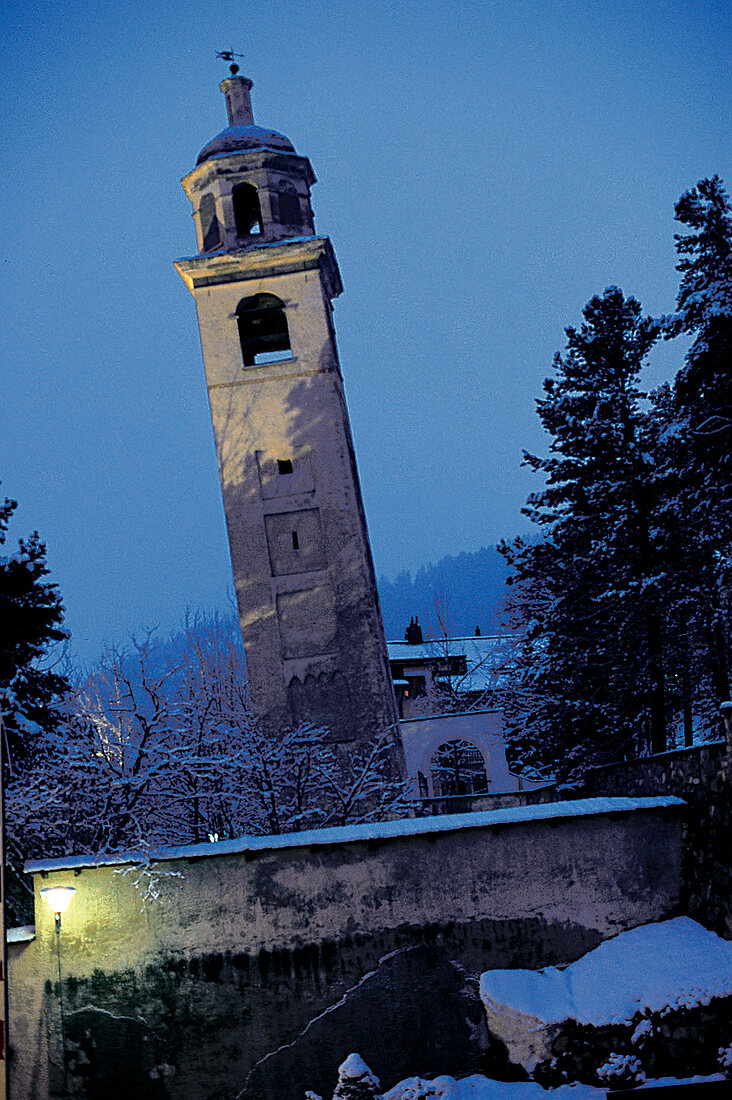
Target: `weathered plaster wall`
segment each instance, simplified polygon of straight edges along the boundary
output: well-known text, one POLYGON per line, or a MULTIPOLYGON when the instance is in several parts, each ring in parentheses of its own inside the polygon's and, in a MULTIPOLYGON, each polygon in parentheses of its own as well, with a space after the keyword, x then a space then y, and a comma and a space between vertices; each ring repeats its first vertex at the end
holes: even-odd
MULTIPOLYGON (((469 1018, 458 995, 465 982, 462 967, 475 974, 489 966, 534 966, 571 960, 616 931, 675 913, 681 890, 681 806, 592 800, 552 806, 552 817, 516 820, 524 811, 507 811, 312 833, 227 852, 225 845, 195 847, 155 864, 161 900, 142 909, 134 872, 123 866, 70 867, 35 876, 37 939, 12 961, 11 981, 16 989, 44 990, 44 1026, 53 1063, 49 1095, 59 1095, 60 1008, 52 917, 37 895, 42 885, 68 883, 77 890, 61 932, 63 987, 70 1069, 76 1095, 101 1098, 165 1096, 201 1100, 247 1095, 258 1100, 301 1100, 305 1086, 316 1087, 320 1064, 330 1072, 358 1037, 364 1055, 386 1082, 394 1083, 403 1072, 421 1070, 426 1054, 414 1029, 415 989, 393 978, 393 967, 421 970, 418 964, 390 962, 423 947, 436 953, 423 976, 455 965, 453 1018, 469 1018), (328 1009, 327 1026, 311 1022, 328 1009)), ((33 1038, 16 1049, 15 1073, 29 1100, 48 1095, 34 1086, 43 1052, 33 1038)))
POLYGON ((732 939, 732 763, 729 747, 724 740, 708 744, 588 770, 582 795, 635 796, 670 794, 683 798, 689 806, 684 848, 683 872, 684 886, 683 899, 684 911, 721 935, 732 939))
POLYGON ((45 981, 49 964, 48 958, 40 951, 34 939, 29 937, 23 940, 8 943, 8 1067, 10 1076, 12 1100, 40 1100, 48 1096, 48 1035, 45 981))

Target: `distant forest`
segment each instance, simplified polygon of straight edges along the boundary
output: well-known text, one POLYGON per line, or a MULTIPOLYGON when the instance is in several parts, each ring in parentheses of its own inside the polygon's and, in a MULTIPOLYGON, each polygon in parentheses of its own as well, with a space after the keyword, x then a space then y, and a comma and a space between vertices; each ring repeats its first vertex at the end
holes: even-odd
POLYGON ((401 640, 412 616, 417 615, 425 636, 443 634, 443 629, 439 621, 447 612, 447 629, 451 636, 473 636, 477 625, 484 636, 500 631, 502 612, 506 596, 505 583, 509 570, 505 560, 494 547, 484 547, 474 552, 445 557, 436 563, 420 567, 414 576, 405 570, 391 580, 384 576, 379 579, 378 586, 386 635, 389 640, 401 640), (436 601, 443 610, 437 610, 436 601))

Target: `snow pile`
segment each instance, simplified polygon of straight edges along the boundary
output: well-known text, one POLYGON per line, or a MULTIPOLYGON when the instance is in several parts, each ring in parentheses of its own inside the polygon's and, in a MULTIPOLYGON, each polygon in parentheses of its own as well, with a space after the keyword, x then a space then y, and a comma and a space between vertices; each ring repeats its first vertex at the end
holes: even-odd
MULTIPOLYGON (((578 1083, 561 1085, 548 1091, 536 1082, 508 1082, 491 1079, 479 1074, 460 1079, 445 1075, 430 1080, 414 1077, 404 1080, 382 1095, 378 1093, 379 1081, 359 1055, 352 1053, 339 1068, 339 1078, 332 1100, 360 1100, 365 1097, 369 1100, 605 1100, 607 1085, 600 1087, 578 1083)), ((699 1083, 724 1080, 722 1073, 706 1077, 696 1076, 682 1080, 669 1077, 645 1082, 639 1088, 699 1083)), ((610 1070, 606 1076, 615 1086, 621 1075, 615 1069, 628 1070, 627 1060, 615 1055, 610 1055, 610 1070)), ((305 1100, 323 1100, 309 1089, 305 1094, 305 1100)), ((639 1065, 635 1081, 643 1081, 639 1065)))
MULTIPOLYGON (((429 1081, 414 1077, 402 1082, 383 1095, 382 1100, 605 1100, 607 1088, 583 1084, 563 1085, 548 1091, 535 1082, 506 1082, 489 1079, 480 1074, 458 1080, 444 1075, 429 1081)), ((673 1078, 649 1080, 636 1091, 643 1092, 647 1088, 685 1084, 697 1084, 724 1079, 718 1074, 713 1076, 688 1078, 683 1081, 673 1078)))
POLYGON ((493 970, 481 975, 480 991, 490 1031, 506 1044, 511 1060, 533 1073, 537 1065, 551 1060, 553 1041, 568 1022, 596 1028, 637 1023, 629 1041, 636 1047, 642 1046, 652 1033, 652 1025, 643 1019, 652 1015, 657 1021, 674 1012, 708 1004, 715 998, 732 997, 732 942, 723 940, 686 916, 659 923, 646 925, 618 934, 561 971, 553 966, 540 971, 518 970, 493 970))
POLYGON ((495 970, 481 975, 481 997, 487 1008, 501 1004, 510 1012, 532 1017, 545 1024, 571 1019, 587 1024, 628 1023, 637 1012, 665 1012, 675 1007, 707 1004, 712 998, 732 995, 732 942, 723 940, 688 917, 679 917, 668 921, 641 926, 605 942, 563 970, 551 967, 539 971, 517 970, 495 970))
POLYGON ((418 1078, 408 1078, 383 1095, 383 1100, 548 1100, 604 1100, 606 1090, 584 1085, 565 1085, 548 1093, 542 1086, 531 1082, 506 1082, 489 1079, 479 1074, 458 1080, 448 1076, 440 1076, 429 1082, 418 1078))

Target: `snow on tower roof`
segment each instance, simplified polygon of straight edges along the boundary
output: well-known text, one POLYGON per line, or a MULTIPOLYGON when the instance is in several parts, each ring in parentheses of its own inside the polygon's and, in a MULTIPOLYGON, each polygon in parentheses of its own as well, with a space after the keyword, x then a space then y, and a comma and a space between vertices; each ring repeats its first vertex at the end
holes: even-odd
POLYGON ((204 147, 197 158, 196 164, 199 165, 210 158, 253 150, 266 149, 278 152, 295 154, 295 148, 286 136, 276 131, 252 124, 250 125, 230 125, 223 130, 204 147))

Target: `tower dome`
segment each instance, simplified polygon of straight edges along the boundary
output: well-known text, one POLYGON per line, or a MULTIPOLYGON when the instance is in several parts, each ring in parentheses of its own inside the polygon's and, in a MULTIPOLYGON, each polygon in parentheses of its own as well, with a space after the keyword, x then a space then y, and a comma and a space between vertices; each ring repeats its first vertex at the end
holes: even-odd
POLYGON ((261 127, 254 124, 250 93, 252 86, 252 80, 234 73, 231 77, 224 80, 220 85, 220 89, 225 94, 229 125, 202 149, 196 161, 197 166, 213 157, 261 149, 268 149, 279 152, 295 154, 294 147, 287 137, 279 132, 261 127))
POLYGON ((231 76, 218 85, 225 96, 229 125, 205 145, 198 156, 194 170, 181 182, 193 204, 199 249, 202 254, 221 251, 232 252, 279 240, 313 234, 314 228, 309 192, 315 176, 307 158, 299 156, 289 139, 281 133, 255 124, 251 104, 252 81, 236 73, 234 64, 231 76))
POLYGON ((223 130, 202 149, 196 161, 197 166, 213 157, 251 150, 267 149, 292 154, 296 152, 293 145, 286 136, 276 131, 253 125, 231 125, 223 130))

